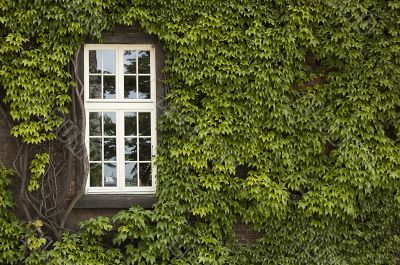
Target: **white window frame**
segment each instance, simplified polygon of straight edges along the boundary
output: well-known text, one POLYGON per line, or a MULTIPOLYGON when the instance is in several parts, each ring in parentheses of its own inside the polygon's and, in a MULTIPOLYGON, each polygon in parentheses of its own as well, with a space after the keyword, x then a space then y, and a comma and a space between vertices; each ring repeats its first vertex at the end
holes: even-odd
POLYGON ((156 168, 154 165, 154 159, 156 152, 157 141, 156 120, 156 62, 154 45, 112 44, 85 44, 84 48, 84 92, 86 121, 85 144, 89 155, 89 112, 116 112, 116 139, 117 187, 90 187, 90 172, 86 184, 86 194, 154 194, 156 190, 156 168), (124 142, 125 138, 124 117, 124 112, 150 112, 151 120, 151 156, 152 178, 152 186, 125 187, 125 161, 124 142), (89 99, 89 50, 116 50, 116 99, 89 99), (145 50, 150 51, 150 99, 124 99, 123 50, 145 50))

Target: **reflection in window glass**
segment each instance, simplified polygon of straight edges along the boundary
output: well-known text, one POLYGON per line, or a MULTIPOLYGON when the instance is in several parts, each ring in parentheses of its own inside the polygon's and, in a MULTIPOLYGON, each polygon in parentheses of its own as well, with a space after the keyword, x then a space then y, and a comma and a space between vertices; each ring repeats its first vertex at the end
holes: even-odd
POLYGON ((116 161, 116 139, 114 138, 104 138, 104 160, 107 161, 116 161))
POLYGON ((102 63, 101 56, 101 51, 91 50, 89 52, 89 73, 101 73, 101 67, 102 63))
POLYGON ((125 127, 125 136, 132 136, 137 135, 137 131, 136 133, 137 127, 137 113, 135 112, 125 112, 124 115, 125 119, 124 123, 125 127))
POLYGON ((116 163, 105 163, 104 166, 104 186, 109 187, 116 186, 117 184, 117 168, 116 163))
POLYGON ((101 76, 97 75, 95 75, 89 77, 89 98, 94 99, 100 99, 101 97, 101 76))
POLYGON ((150 72, 150 51, 139 51, 138 56, 138 72, 141 74, 149 74, 150 72))
POLYGON ((131 99, 136 99, 137 97, 136 80, 136 76, 124 76, 124 98, 131 99))
POLYGON ((103 118, 104 116, 104 135, 109 136, 115 136, 116 134, 116 113, 114 112, 105 112, 103 118))
POLYGON ((102 159, 102 139, 100 138, 91 138, 90 141, 90 145, 89 143, 90 149, 89 157, 91 161, 101 161, 102 159))
POLYGON ((102 117, 100 112, 90 112, 89 117, 89 136, 99 136, 102 134, 101 123, 102 117))
POLYGON ((139 135, 144 136, 150 136, 150 131, 151 126, 150 113, 148 112, 140 112, 139 115, 139 135))
POLYGON ((138 98, 141 99, 150 99, 150 76, 139 76, 139 85, 138 83, 139 89, 138 98))
POLYGON ((115 99, 116 97, 116 89, 115 76, 104 76, 103 82, 104 82, 103 94, 103 98, 106 99, 115 99))
POLYGON ((135 163, 125 163, 125 186, 130 187, 137 186, 137 164, 135 163))
POLYGON ((135 74, 136 72, 136 51, 132 50, 125 50, 124 53, 123 61, 124 67, 124 73, 127 74, 135 74))
POLYGON ((125 141, 125 160, 128 161, 137 161, 137 138, 126 138, 125 141))
POLYGON ((90 186, 93 187, 101 187, 102 185, 102 168, 101 163, 90 163, 90 186))
POLYGON ((139 166, 139 170, 140 178, 139 176, 140 182, 140 186, 151 186, 152 184, 151 164, 149 163, 140 163, 139 166))
POLYGON ((151 159, 151 138, 139 138, 139 160, 142 161, 150 161, 151 159))
POLYGON ((116 58, 115 56, 116 52, 114 51, 103 51, 103 73, 106 74, 115 74, 116 72, 116 58))

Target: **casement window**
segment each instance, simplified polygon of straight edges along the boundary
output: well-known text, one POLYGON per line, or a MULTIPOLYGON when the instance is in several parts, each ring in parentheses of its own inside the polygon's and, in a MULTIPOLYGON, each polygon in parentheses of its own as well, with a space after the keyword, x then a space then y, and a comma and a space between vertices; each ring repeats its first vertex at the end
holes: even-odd
POLYGON ((86 190, 88 194, 150 194, 155 192, 155 169, 153 163, 156 147, 156 113, 155 54, 153 45, 141 45, 89 44, 84 47, 84 73, 86 124, 86 144, 89 156, 90 171, 86 190))

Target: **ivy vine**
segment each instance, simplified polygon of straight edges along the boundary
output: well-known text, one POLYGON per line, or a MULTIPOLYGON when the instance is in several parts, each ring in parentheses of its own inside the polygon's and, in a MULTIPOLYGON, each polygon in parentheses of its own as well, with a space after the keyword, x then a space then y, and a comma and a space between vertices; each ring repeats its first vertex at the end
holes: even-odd
MULTIPOLYGON (((167 107, 159 122, 162 138, 158 148, 157 203, 152 211, 135 207, 119 213, 111 219, 101 217, 83 222, 80 232, 64 234, 62 238, 45 248, 47 240, 38 222, 25 226, 5 211, 10 205, 10 196, 5 189, 10 173, 5 168, 0 171, 0 190, 7 198, 5 203, 0 199, 0 217, 12 218, 10 229, 0 231, 0 261, 4 263, 46 264, 395 264, 399 250, 400 180, 400 110, 399 78, 400 74, 400 3, 394 0, 342 1, 275 0, 211 1, 191 0, 185 1, 47 0, 21 1, 3 0, 0 4, 0 86, 4 92, 1 106, 10 114, 13 124, 12 135, 30 146, 54 140, 54 131, 62 122, 68 112, 71 91, 76 85, 67 67, 78 48, 88 38, 100 39, 102 31, 120 24, 130 25, 138 24, 144 32, 157 36, 164 44, 166 58, 164 71, 170 88, 167 107), (233 229, 237 222, 243 222, 259 233, 259 239, 254 244, 238 245, 233 229), (104 245, 103 239, 112 229, 116 230, 112 245, 104 245)), ((41 161, 48 160, 46 155, 37 153, 32 180, 40 182, 41 161)))

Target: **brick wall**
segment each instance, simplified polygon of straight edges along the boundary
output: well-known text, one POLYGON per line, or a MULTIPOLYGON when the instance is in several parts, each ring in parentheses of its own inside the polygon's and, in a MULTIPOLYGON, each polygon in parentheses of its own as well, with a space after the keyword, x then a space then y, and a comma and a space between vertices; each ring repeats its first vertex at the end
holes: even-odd
POLYGON ((17 150, 16 145, 11 135, 8 127, 4 119, 3 120, 0 115, 0 164, 3 164, 7 166, 7 167, 11 167, 13 162, 16 155, 17 150))
POLYGON ((68 219, 67 226, 68 229, 74 230, 78 229, 78 225, 81 221, 85 220, 99 216, 105 216, 111 218, 121 209, 93 209, 87 208, 89 209, 74 209, 71 213, 68 219))
POLYGON ((237 223, 234 228, 239 245, 240 244, 248 244, 255 243, 258 238, 259 238, 259 234, 255 231, 245 224, 241 223, 237 223))
MULTIPOLYGON (((4 165, 8 168, 13 169, 13 163, 17 153, 17 146, 14 139, 10 134, 10 131, 5 120, 0 116, 0 165, 4 165)), ((17 199, 16 193, 17 195, 19 190, 20 184, 17 178, 13 179, 13 184, 12 188, 14 196, 14 200, 16 203, 17 199)), ((21 208, 17 205, 14 209, 17 216, 23 219, 24 215, 21 208)))

